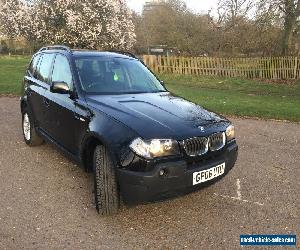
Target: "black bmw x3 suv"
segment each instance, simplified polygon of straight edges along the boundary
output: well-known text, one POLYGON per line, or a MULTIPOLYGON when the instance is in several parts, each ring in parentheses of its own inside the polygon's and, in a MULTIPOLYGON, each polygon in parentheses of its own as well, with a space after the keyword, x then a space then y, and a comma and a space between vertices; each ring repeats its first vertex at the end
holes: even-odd
POLYGON ((188 192, 213 183, 227 174, 235 164, 238 152, 233 126, 228 120, 193 103, 172 94, 165 88, 163 83, 134 55, 124 52, 105 52, 72 50, 64 46, 49 46, 41 49, 33 56, 25 75, 21 100, 22 123, 24 139, 29 146, 39 145, 45 140, 52 142, 76 161, 86 170, 94 174, 95 201, 98 212, 104 215, 117 213, 121 198, 127 203, 132 203, 152 201, 188 192))

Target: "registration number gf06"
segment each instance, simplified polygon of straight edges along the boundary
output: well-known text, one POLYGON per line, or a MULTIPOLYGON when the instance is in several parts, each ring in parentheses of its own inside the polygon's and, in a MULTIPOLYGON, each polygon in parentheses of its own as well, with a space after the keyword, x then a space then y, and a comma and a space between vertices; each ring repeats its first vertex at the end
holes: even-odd
POLYGON ((205 182, 213 179, 223 174, 224 174, 225 170, 225 163, 223 163, 219 165, 206 170, 205 170, 198 172, 194 172, 193 175, 193 185, 197 185, 197 184, 205 182))

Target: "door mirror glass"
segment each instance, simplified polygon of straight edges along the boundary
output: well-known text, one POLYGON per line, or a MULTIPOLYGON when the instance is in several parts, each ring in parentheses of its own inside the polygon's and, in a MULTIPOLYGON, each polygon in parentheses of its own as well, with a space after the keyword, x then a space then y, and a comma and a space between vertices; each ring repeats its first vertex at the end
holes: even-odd
POLYGON ((57 82, 53 82, 51 88, 51 92, 56 93, 64 94, 68 94, 70 93, 70 89, 67 83, 62 81, 55 81, 57 82))

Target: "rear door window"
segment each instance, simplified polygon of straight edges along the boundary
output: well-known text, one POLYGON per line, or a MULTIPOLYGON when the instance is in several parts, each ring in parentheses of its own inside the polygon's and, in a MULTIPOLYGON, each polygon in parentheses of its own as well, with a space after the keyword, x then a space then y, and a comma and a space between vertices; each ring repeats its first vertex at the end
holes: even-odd
POLYGON ((51 70, 53 60, 55 56, 55 54, 45 54, 47 53, 43 54, 41 60, 40 58, 39 68, 36 73, 36 77, 37 79, 46 83, 49 83, 50 70, 51 70))

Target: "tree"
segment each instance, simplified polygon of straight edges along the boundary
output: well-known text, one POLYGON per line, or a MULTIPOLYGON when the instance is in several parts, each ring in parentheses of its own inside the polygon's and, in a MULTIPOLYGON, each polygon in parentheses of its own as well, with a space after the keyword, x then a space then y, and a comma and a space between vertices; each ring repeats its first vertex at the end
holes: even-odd
POLYGON ((282 55, 287 55, 292 53, 292 45, 293 37, 296 33, 298 28, 298 20, 300 16, 300 0, 261 0, 260 7, 267 12, 276 13, 282 18, 283 24, 283 28, 281 48, 282 55))
POLYGON ((217 12, 217 18, 211 17, 209 12, 210 20, 213 25, 216 32, 216 38, 219 43, 217 47, 217 53, 224 52, 235 54, 236 49, 241 50, 238 52, 245 52, 245 46, 249 45, 249 43, 253 41, 249 39, 251 34, 250 31, 254 31, 253 22, 248 18, 249 12, 253 9, 255 0, 219 0, 216 10, 217 12))
POLYGON ((131 19, 131 13, 123 0, 90 0, 86 1, 76 0, 45 0, 25 2, 20 0, 6 0, 4 5, 5 11, 1 10, 0 19, 1 23, 5 26, 6 33, 10 36, 23 36, 29 40, 45 44, 64 44, 79 48, 104 49, 111 49, 115 48, 128 50, 131 49, 135 41, 134 25, 131 19), (10 22, 5 22, 8 18, 10 22))
POLYGON ((283 12, 284 16, 284 30, 282 42, 282 54, 285 55, 289 54, 290 52, 292 41, 293 33, 296 28, 297 24, 297 19, 299 18, 300 14, 300 0, 295 1, 293 0, 283 0, 282 3, 279 3, 279 9, 283 12))
POLYGON ((254 6, 255 0, 219 0, 217 5, 218 21, 217 23, 220 24, 225 21, 231 22, 230 23, 230 25, 233 26, 235 25, 240 17, 246 17, 254 6))
POLYGON ((266 8, 265 8, 259 4, 255 14, 255 18, 254 23, 256 31, 256 44, 254 49, 258 51, 262 51, 263 55, 281 55, 282 45, 282 38, 283 28, 282 19, 278 11, 274 11, 274 6, 272 6, 272 9, 266 8))
POLYGON ((184 54, 197 55, 207 53, 206 49, 207 44, 212 42, 206 40, 206 32, 208 34, 209 24, 206 16, 195 14, 188 10, 184 2, 180 0, 170 0, 144 12, 141 16, 135 14, 135 20, 137 39, 136 50, 146 52, 145 48, 150 46, 165 45, 169 47, 175 47, 184 54))
MULTIPOLYGON (((169 47, 175 47, 184 54, 197 56, 206 54, 210 55, 225 56, 264 55, 264 56, 277 55, 281 53, 283 28, 282 15, 279 10, 275 11, 274 4, 270 10, 268 5, 258 5, 264 0, 220 0, 217 9, 213 11, 217 16, 209 13, 205 15, 195 13, 187 8, 182 0, 169 0, 162 4, 149 8, 141 15, 135 14, 134 19, 137 37, 137 43, 135 49, 140 53, 147 53, 146 48, 150 46, 165 45, 169 47)), ((293 43, 296 44, 297 37, 295 34, 298 30, 294 30, 293 43)), ((276 0, 265 0, 270 2, 276 0)))
POLYGON ((4 34, 10 37, 14 38, 18 36, 22 33, 22 19, 26 19, 27 6, 23 3, 18 0, 2 0, 3 3, 1 3, 0 10, 0 23, 4 34))

